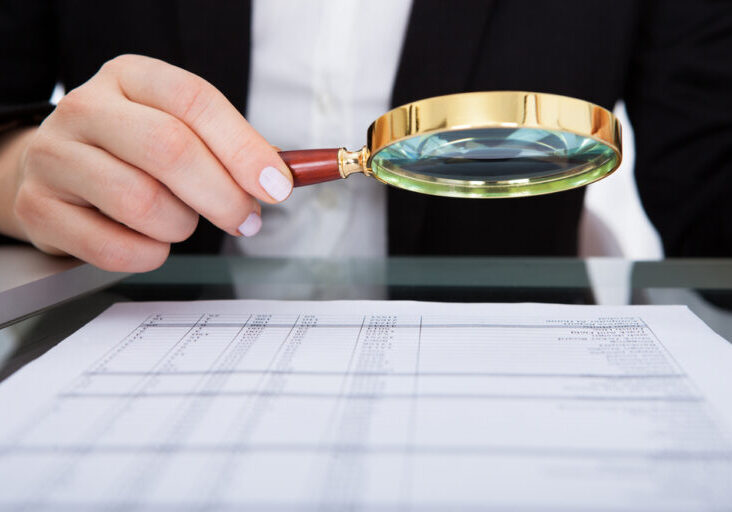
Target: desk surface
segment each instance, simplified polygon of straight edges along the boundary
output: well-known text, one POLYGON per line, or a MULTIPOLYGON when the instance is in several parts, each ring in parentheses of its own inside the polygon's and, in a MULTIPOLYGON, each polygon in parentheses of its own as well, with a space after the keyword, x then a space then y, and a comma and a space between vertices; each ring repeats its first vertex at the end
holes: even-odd
POLYGON ((12 246, 0 248, 0 293, 19 287, 44 278, 55 275, 82 265, 80 261, 72 258, 54 257, 44 254, 30 246, 12 246))
MULTIPOLYGON (((301 300, 374 299, 417 300, 457 302, 544 302, 582 304, 686 304, 709 325, 729 341, 732 337, 732 260, 674 260, 637 262, 615 259, 466 258, 429 257, 368 259, 264 259, 237 257, 170 257, 160 270, 145 274, 128 276, 104 272, 68 259, 43 264, 47 270, 15 277, 15 285, 0 289, 1 310, 6 317, 0 321, 0 374, 0 380, 40 355, 112 304, 120 301, 222 299, 248 298, 301 300)), ((0 275, 12 273, 2 264, 0 275)))
POLYGON ((29 246, 0 247, 0 327, 17 321, 29 315, 71 299, 99 288, 105 287, 127 275, 123 274, 105 272, 73 258, 49 256, 29 246))

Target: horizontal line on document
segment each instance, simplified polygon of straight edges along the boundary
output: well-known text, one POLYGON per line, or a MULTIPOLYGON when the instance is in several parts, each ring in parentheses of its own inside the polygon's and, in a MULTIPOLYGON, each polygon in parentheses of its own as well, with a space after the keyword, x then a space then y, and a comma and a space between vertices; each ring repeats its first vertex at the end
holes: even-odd
POLYGON ((204 397, 238 397, 242 396, 292 398, 305 398, 381 400, 395 399, 399 400, 420 399, 464 399, 487 400, 568 400, 591 401, 627 401, 682 402, 704 402, 703 398, 692 396, 671 396, 667 397, 649 396, 644 397, 634 396, 597 396, 575 395, 512 395, 508 394, 448 393, 441 394, 431 393, 395 393, 389 394, 371 393, 316 393, 294 392, 264 391, 204 391, 189 392, 134 392, 130 393, 76 392, 62 393, 56 396, 65 399, 88 398, 120 398, 133 399, 137 398, 204 397))
POLYGON ((74 454, 109 453, 136 454, 175 453, 187 453, 279 452, 378 454, 433 455, 483 456, 490 455, 501 456, 576 457, 599 457, 642 458, 688 460, 719 460, 732 463, 732 450, 634 450, 561 447, 544 448, 538 447, 472 445, 453 446, 445 445, 421 445, 412 444, 378 445, 350 444, 346 443, 316 444, 301 443, 297 444, 272 443, 264 444, 240 443, 224 443, 216 445, 159 443, 147 445, 105 445, 83 444, 59 446, 37 445, 0 445, 0 457, 11 453, 74 454))
POLYGON ((431 372, 427 371, 411 372, 346 371, 275 370, 248 370, 223 369, 219 370, 180 370, 166 371, 135 371, 131 370, 91 371, 81 374, 85 376, 170 376, 201 375, 233 375, 240 374, 245 375, 276 374, 300 376, 345 376, 388 377, 487 377, 546 378, 637 379, 673 379, 686 378, 685 374, 605 374, 519 373, 497 372, 431 372))
MULTIPOLYGON (((137 328, 146 327, 161 327, 192 328, 198 326, 202 328, 216 327, 231 328, 251 327, 256 328, 284 328, 289 329, 293 327, 320 328, 348 328, 361 329, 361 323, 316 324, 304 323, 258 323, 236 322, 214 322, 156 323, 142 323, 137 328)), ((577 325, 533 324, 494 324, 472 323, 456 323, 454 324, 422 324, 422 329, 429 328, 497 328, 566 329, 636 329, 647 330, 646 326, 641 324, 605 325, 577 325)), ((407 328, 420 329, 420 323, 389 325, 374 325, 366 323, 363 328, 386 329, 394 329, 407 328)))

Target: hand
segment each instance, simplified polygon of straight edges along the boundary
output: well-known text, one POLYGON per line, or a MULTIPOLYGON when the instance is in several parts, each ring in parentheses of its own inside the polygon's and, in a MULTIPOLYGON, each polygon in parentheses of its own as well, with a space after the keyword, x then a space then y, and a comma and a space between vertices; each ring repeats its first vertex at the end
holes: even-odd
POLYGON ((30 139, 18 166, 17 187, 12 206, 14 218, 28 239, 45 252, 71 254, 109 271, 144 271, 156 268, 166 260, 172 242, 183 241, 193 233, 200 214, 231 235, 255 235, 261 225, 259 200, 272 203, 287 199, 292 189, 292 177, 275 150, 257 133, 219 91, 200 77, 156 59, 125 54, 108 62, 86 83, 68 93, 30 139))

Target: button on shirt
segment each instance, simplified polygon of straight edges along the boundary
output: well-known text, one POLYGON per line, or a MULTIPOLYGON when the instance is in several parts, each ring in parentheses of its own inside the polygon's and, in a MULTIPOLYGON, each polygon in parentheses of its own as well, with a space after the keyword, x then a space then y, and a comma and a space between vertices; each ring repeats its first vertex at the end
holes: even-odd
MULTIPOLYGON (((410 9, 408 0, 310 0, 255 0, 253 4, 252 61, 247 119, 269 142, 285 150, 343 146, 356 150, 365 144, 367 129, 371 122, 390 108, 390 98, 410 9)), ((255 256, 378 256, 386 254, 386 187, 371 178, 356 174, 344 180, 295 189, 289 199, 278 205, 262 205, 263 228, 255 237, 229 240, 229 249, 255 256)))

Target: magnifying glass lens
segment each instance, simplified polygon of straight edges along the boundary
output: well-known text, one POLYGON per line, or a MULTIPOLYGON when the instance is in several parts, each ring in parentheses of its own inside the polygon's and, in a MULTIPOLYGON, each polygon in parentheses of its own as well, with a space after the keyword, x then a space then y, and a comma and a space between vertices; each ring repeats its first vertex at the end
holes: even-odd
POLYGON ((535 128, 474 128, 418 135, 395 142, 379 150, 371 159, 371 170, 377 178, 392 185, 423 193, 456 197, 514 197, 554 192, 584 185, 602 177, 616 168, 618 161, 617 153, 609 146, 592 138, 566 132, 535 128))

